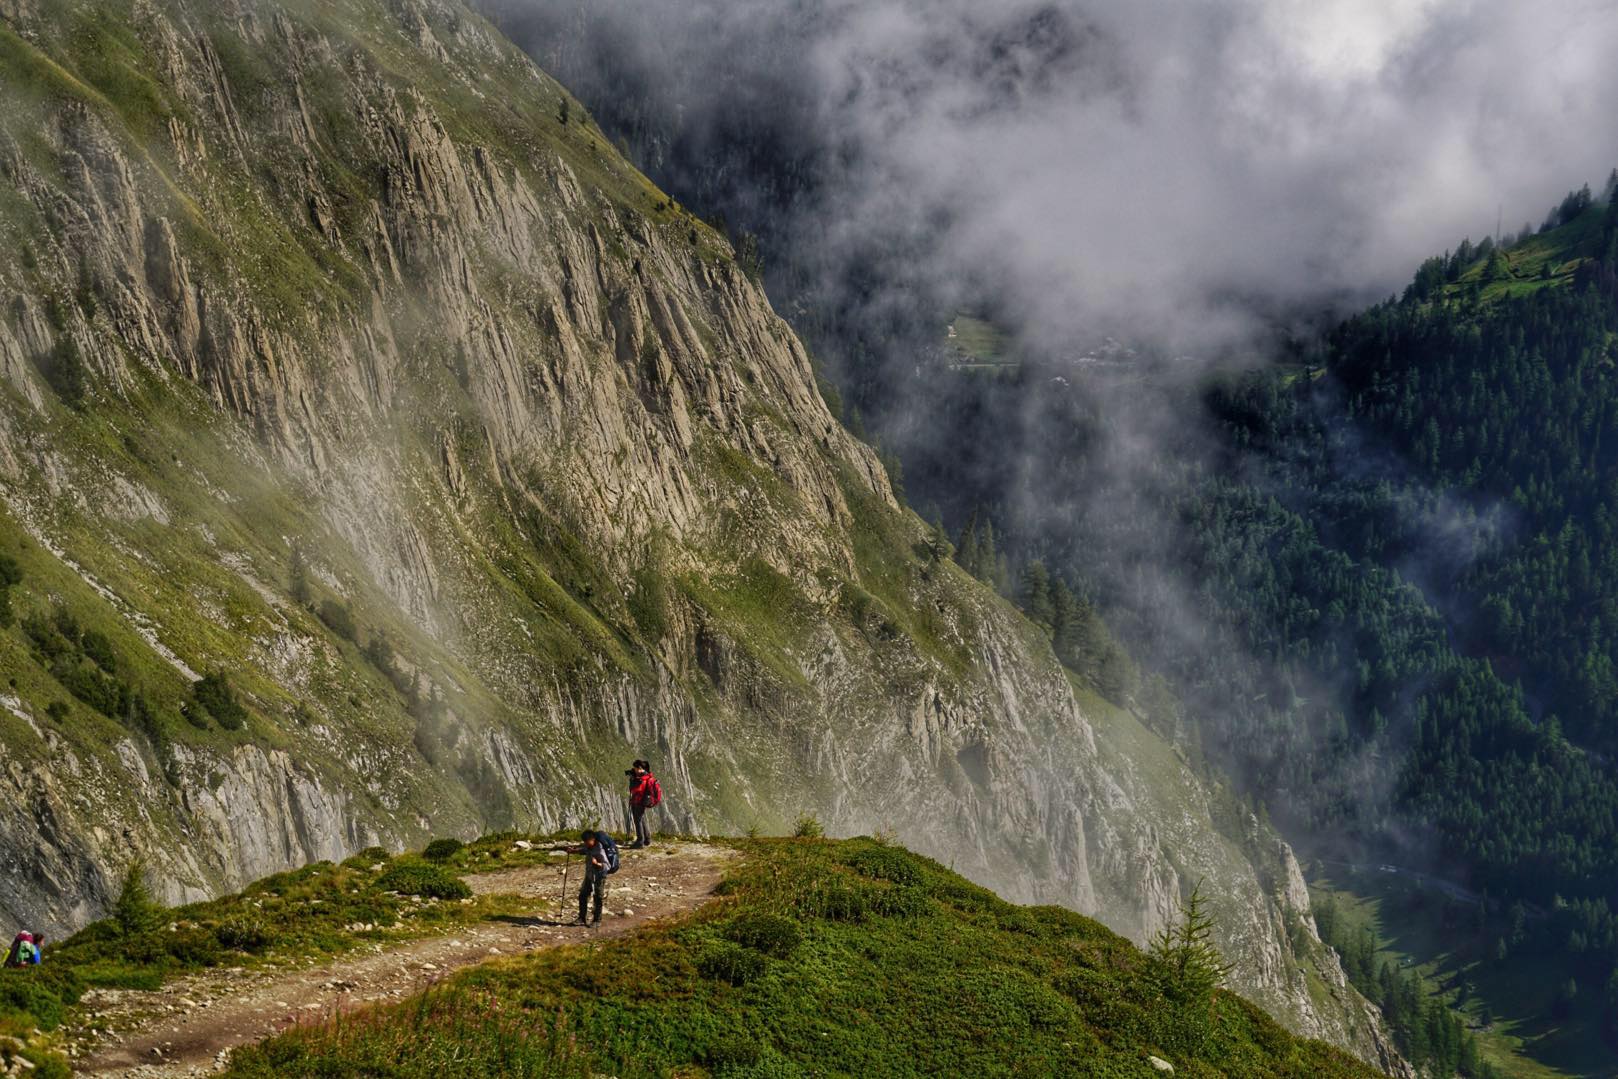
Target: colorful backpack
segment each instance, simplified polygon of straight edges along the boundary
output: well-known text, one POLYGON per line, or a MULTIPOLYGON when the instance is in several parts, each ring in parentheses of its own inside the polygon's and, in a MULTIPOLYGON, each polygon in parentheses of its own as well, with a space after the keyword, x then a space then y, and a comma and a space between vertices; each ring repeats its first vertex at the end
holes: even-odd
POLYGON ((614 839, 606 831, 597 831, 596 838, 606 859, 607 865, 605 873, 609 875, 618 871, 620 867, 620 858, 618 848, 614 839))
POLYGON ((18 933, 14 939, 8 952, 4 963, 4 967, 18 967, 34 962, 34 938, 31 932, 24 931, 18 933))

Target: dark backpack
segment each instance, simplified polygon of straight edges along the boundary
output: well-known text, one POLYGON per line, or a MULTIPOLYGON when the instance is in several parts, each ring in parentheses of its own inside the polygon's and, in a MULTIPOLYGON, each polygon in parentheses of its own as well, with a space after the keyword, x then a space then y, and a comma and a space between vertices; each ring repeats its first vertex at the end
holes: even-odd
POLYGON ((601 848, 607 862, 605 873, 609 875, 618 871, 620 867, 620 858, 618 848, 612 837, 604 831, 596 832, 597 843, 601 848))

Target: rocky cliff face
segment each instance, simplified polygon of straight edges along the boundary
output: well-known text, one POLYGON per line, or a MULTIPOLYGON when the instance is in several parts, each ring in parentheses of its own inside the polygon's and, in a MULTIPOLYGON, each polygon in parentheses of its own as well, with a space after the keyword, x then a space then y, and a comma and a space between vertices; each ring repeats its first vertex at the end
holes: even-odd
POLYGON ((11 627, 0 632, 0 849, 25 872, 0 876, 0 920, 72 928, 103 910, 128 862, 144 856, 171 899, 200 896, 294 864, 437 835, 621 819, 621 763, 653 757, 669 795, 662 825, 684 830, 781 829, 814 812, 835 832, 886 831, 1017 898, 1066 903, 1144 939, 1165 923, 1195 879, 1216 889, 1238 986, 1301 1030, 1386 1055, 1379 1025, 1318 943, 1291 853, 1254 821, 1240 819, 1124 712, 1080 702, 1037 631, 929 548, 870 450, 847 434, 819 396, 809 356, 715 235, 624 164, 578 106, 479 18, 449 0, 107 0, 72 6, 0 0, 0 229, 15 258, 0 266, 0 548, 22 566, 11 627), (239 725, 192 684, 204 672, 224 671, 247 710, 239 725))

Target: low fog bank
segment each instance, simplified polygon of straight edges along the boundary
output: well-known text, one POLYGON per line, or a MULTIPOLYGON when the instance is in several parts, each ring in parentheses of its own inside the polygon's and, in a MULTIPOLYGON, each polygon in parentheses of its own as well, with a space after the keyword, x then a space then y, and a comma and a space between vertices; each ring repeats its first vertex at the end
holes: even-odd
POLYGON ((702 209, 793 247, 797 286, 880 306, 882 288, 925 289, 945 301, 990 299, 1041 342, 1106 332, 1188 352, 1247 335, 1255 310, 1274 315, 1382 295, 1401 284, 1421 257, 1538 215, 1577 178, 1605 176, 1615 147, 1588 134, 1612 129, 1607 113, 1618 92, 1618 11, 1574 0, 1530 7, 1501 0, 1380 0, 1373 2, 1012 0, 991 7, 962 0, 752 0, 481 0, 487 11, 621 132, 642 164, 702 209))

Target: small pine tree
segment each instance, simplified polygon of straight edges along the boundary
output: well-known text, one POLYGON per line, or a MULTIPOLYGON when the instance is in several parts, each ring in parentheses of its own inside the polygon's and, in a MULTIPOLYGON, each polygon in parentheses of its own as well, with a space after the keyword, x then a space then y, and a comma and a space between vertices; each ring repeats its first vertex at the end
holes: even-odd
POLYGON ((336 635, 353 643, 357 640, 358 630, 349 606, 345 603, 329 599, 322 602, 317 615, 336 635))
MULTIPOLYGON (((861 411, 858 407, 854 407, 849 410, 849 417, 847 427, 848 431, 857 439, 862 442, 869 442, 861 411)), ((691 235, 691 243, 696 243, 696 235, 694 230, 691 235)))
POLYGON ((312 595, 311 587, 308 578, 307 566, 301 541, 293 541, 290 570, 290 593, 295 602, 305 608, 310 606, 312 595))
POLYGON ((979 547, 979 565, 973 574, 988 583, 994 586, 1000 560, 996 548, 996 543, 992 521, 984 520, 982 528, 979 547))
POLYGON ((747 277, 756 283, 763 281, 764 265, 757 237, 752 233, 743 231, 736 245, 736 262, 747 277))
POLYGON ((63 332, 49 353, 46 373, 48 382, 65 404, 74 409, 81 409, 86 402, 89 389, 88 370, 77 343, 71 335, 63 332))
POLYGON ((1216 922, 1201 891, 1200 881, 1182 903, 1180 922, 1161 930, 1153 941, 1150 954, 1157 972, 1159 985, 1166 997, 1179 1002, 1196 1002, 1210 999, 1214 990, 1220 987, 1231 969, 1211 940, 1216 922))
POLYGON ((1163 929, 1152 942, 1150 956, 1152 975, 1163 1002, 1154 1015, 1155 1037, 1160 1044, 1178 1054, 1190 1056, 1201 1052, 1214 1027, 1215 993, 1230 970, 1211 940, 1215 921, 1208 909, 1199 882, 1182 904, 1180 922, 1163 929))
POLYGON ((22 581, 23 573, 19 564, 12 556, 0 554, 0 629, 9 628, 13 623, 15 618, 11 603, 10 589, 22 581))
POLYGON ((395 652, 384 630, 378 630, 371 637, 364 650, 364 654, 369 662, 380 672, 391 680, 396 680, 398 675, 395 663, 395 652))
POLYGON ((949 538, 938 509, 934 505, 929 516, 929 531, 927 543, 930 561, 935 564, 950 558, 954 553, 955 549, 949 538))
POLYGON ((147 881, 147 865, 143 857, 137 857, 128 867, 118 896, 113 905, 112 918, 124 935, 133 935, 150 930, 156 925, 162 911, 152 894, 147 881))
POLYGON ((1057 577, 1051 587, 1052 613, 1052 632, 1053 646, 1060 660, 1071 666, 1074 637, 1079 615, 1079 601, 1062 578, 1057 577))
POLYGON ((1019 599, 1023 609, 1030 619, 1050 633, 1054 633, 1056 619, 1050 577, 1042 561, 1034 560, 1025 567, 1020 579, 1019 599))
POLYGON ((565 95, 561 98, 558 110, 558 117, 560 125, 564 127, 569 124, 571 112, 571 106, 570 99, 565 95))
POLYGON ((980 554, 977 521, 975 513, 961 531, 959 540, 956 546, 956 562, 969 573, 976 575, 980 554))
POLYGON ((86 319, 93 319, 98 309, 98 305, 94 277, 87 262, 81 260, 79 264, 77 287, 75 293, 75 298, 86 319))
POLYGON ((1618 196, 1608 198, 1606 209, 1603 216, 1603 257, 1610 261, 1614 256, 1614 245, 1618 245, 1618 196))
POLYGON ((248 714, 235 692, 226 673, 219 669, 213 669, 192 685, 192 704, 214 718, 227 731, 239 731, 246 725, 248 714))

